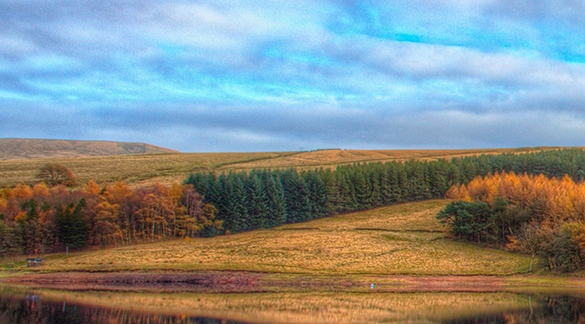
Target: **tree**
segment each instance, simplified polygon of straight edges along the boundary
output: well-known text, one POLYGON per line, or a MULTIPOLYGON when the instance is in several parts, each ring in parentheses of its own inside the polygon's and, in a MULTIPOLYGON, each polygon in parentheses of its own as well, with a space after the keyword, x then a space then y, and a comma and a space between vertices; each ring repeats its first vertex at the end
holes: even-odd
POLYGON ((169 200, 157 195, 150 193, 145 196, 140 203, 140 209, 135 213, 140 215, 143 221, 143 234, 147 235, 148 230, 146 226, 150 227, 151 242, 155 242, 156 233, 160 234, 159 238, 166 239, 165 227, 167 224, 167 220, 169 215, 174 212, 172 209, 172 205, 169 200))
POLYGON ((109 242, 113 241, 115 246, 117 246, 116 238, 121 237, 121 242, 123 245, 123 236, 117 222, 119 207, 117 204, 112 205, 106 201, 104 201, 96 206, 97 212, 95 218, 95 223, 92 235, 99 241, 102 248, 106 246, 109 242))
POLYGON ((491 219, 493 213, 488 204, 480 201, 472 202, 457 201, 451 203, 438 213, 436 217, 440 222, 451 227, 451 233, 457 237, 471 241, 484 242, 488 241, 493 238, 493 231, 491 219))
POLYGON ((31 255, 36 253, 40 247, 42 239, 41 232, 38 220, 40 219, 37 210, 38 204, 39 203, 32 199, 22 204, 22 212, 18 214, 15 219, 19 226, 19 233, 22 239, 23 253, 31 255))
POLYGON ((66 167, 60 164, 52 163, 47 163, 42 167, 36 177, 41 180, 46 182, 52 186, 63 184, 67 186, 73 186, 77 184, 76 178, 72 172, 66 167))
POLYGON ((22 245, 21 238, 17 235, 15 227, 12 225, 7 225, 0 221, 0 258, 18 256, 16 255, 22 254, 22 245))
POLYGON ((29 186, 23 183, 19 183, 12 191, 13 196, 16 200, 22 202, 30 200, 33 196, 33 192, 29 186))
POLYGON ((204 237, 210 237, 215 236, 220 233, 222 228, 223 220, 217 220, 215 216, 218 210, 211 204, 206 204, 201 207, 202 211, 200 216, 198 220, 200 224, 201 228, 200 235, 204 237))
POLYGON ((531 259, 530 263, 529 272, 532 272, 533 268, 533 262, 536 256, 540 253, 544 246, 547 241, 550 240, 550 233, 545 230, 539 226, 532 224, 527 224, 521 229, 520 234, 516 237, 510 237, 511 242, 507 245, 507 249, 514 251, 529 253, 531 254, 531 259))
POLYGON ((79 248, 84 247, 87 241, 89 230, 86 218, 84 213, 85 205, 85 200, 81 199, 77 205, 71 204, 67 206, 62 206, 57 209, 56 218, 56 224, 59 238, 64 247, 79 248))

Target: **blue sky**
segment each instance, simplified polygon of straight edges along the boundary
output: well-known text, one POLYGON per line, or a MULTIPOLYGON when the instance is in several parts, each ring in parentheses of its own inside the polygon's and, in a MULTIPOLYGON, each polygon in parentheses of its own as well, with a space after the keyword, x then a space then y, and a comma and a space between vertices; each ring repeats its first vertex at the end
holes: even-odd
POLYGON ((227 1, 79 0, 5 0, 0 5, 0 137, 133 141, 152 143, 186 152, 235 151, 282 151, 321 148, 382 149, 516 147, 553 145, 584 146, 585 140, 585 1, 407 0, 382 1, 304 0, 227 1))

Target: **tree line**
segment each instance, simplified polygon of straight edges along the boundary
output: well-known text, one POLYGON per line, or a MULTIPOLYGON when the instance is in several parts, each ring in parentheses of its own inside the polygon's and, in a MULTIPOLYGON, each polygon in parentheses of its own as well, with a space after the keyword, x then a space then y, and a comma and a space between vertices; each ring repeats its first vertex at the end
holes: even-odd
POLYGON ((88 245, 107 246, 166 240, 180 237, 211 236, 272 227, 287 223, 295 223, 345 213, 359 211, 402 202, 441 198, 454 186, 458 188, 477 177, 503 171, 561 177, 566 174, 576 182, 585 179, 585 153, 579 149, 564 149, 521 154, 483 155, 431 161, 397 161, 382 163, 363 163, 311 170, 252 170, 248 172, 196 173, 189 176, 183 185, 175 184, 169 187, 160 185, 132 189, 122 182, 101 186, 91 181, 76 189, 65 187, 70 176, 57 167, 60 176, 44 176, 49 185, 42 182, 32 186, 21 184, 15 187, 0 189, 0 256, 61 251, 64 247, 79 248, 88 245))
POLYGON ((549 178, 542 174, 537 175, 508 173, 503 172, 476 178, 466 185, 454 186, 445 194, 447 198, 457 199, 436 215, 438 219, 449 225, 454 236, 462 239, 505 247, 510 250, 530 253, 533 261, 538 255, 544 266, 551 270, 570 272, 585 269, 585 182, 575 182, 567 175, 561 178, 549 178))
POLYGON ((224 229, 234 232, 273 227, 286 223, 295 223, 328 216, 380 207, 396 203, 438 198, 442 198, 453 185, 467 184, 476 177, 501 172, 541 174, 551 177, 562 177, 566 175, 581 182, 585 177, 585 153, 580 149, 565 149, 519 154, 485 155, 454 158, 450 160, 424 161, 409 160, 404 162, 366 163, 339 166, 334 169, 298 170, 253 170, 249 172, 194 173, 185 181, 204 197, 204 202, 212 204, 218 209, 218 218, 224 221, 224 229))
POLYGON ((204 197, 204 202, 212 204, 218 209, 218 218, 222 220, 224 229, 232 233, 262 228, 268 228, 288 223, 296 223, 344 213, 365 210, 400 202, 413 201, 442 197, 451 185, 458 183, 459 179, 455 165, 446 161, 423 162, 415 161, 406 162, 370 163, 339 166, 333 170, 324 168, 313 170, 298 171, 293 169, 283 170, 253 170, 249 172, 228 172, 217 175, 212 173, 193 173, 186 182, 204 197))
POLYGON ((0 257, 28 254, 59 252, 67 248, 78 249, 87 245, 104 246, 113 246, 166 240, 175 238, 201 236, 221 229, 222 221, 215 219, 216 210, 213 205, 203 203, 203 198, 191 186, 175 184, 169 187, 158 184, 147 188, 132 189, 122 181, 102 187, 92 180, 80 188, 72 190, 61 184, 49 187, 43 182, 30 186, 22 183, 12 188, 3 188, 0 193, 0 257))

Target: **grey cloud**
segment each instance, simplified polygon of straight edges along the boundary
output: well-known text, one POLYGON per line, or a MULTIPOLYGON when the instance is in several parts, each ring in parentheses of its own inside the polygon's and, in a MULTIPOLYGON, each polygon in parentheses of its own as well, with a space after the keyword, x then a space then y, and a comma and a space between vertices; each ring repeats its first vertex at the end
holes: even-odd
MULTIPOLYGON (((333 146, 360 148, 454 147, 484 147, 570 144, 585 140, 582 115, 585 104, 585 67, 545 59, 539 52, 534 56, 453 46, 396 42, 366 34, 345 39, 328 31, 321 24, 330 16, 304 1, 286 2, 270 1, 236 2, 225 0, 205 3, 201 1, 166 2, 144 1, 8 1, 0 2, 0 91, 28 94, 27 100, 0 99, 0 107, 6 114, 0 121, 0 135, 12 137, 41 137, 146 141, 187 151, 284 150, 333 146), (52 58, 63 62, 52 67, 31 61, 52 58), (70 89, 79 101, 65 99, 70 89), (270 48, 283 52, 271 55, 270 48), (57 94, 53 87, 66 89, 57 94)), ((421 6, 431 2, 435 3, 428 11, 440 11, 456 5, 481 12, 510 21, 536 19, 550 9, 549 19, 567 17, 569 25, 580 20, 568 11, 577 10, 565 1, 555 10, 551 1, 520 8, 529 2, 515 1, 473 5, 473 0, 446 1, 401 1, 402 6, 421 6)), ((353 11, 358 1, 333 1, 343 10, 353 11)))
MULTIPOLYGON (((186 151, 230 151, 297 150, 301 148, 335 147, 371 149, 408 148, 436 148, 503 147, 550 145, 575 145, 585 140, 585 121, 579 112, 566 111, 559 113, 548 111, 494 111, 478 112, 453 109, 404 111, 372 107, 368 109, 328 106, 303 108, 299 107, 281 107, 270 109, 258 107, 201 105, 190 108, 174 109, 160 106, 147 109, 115 109, 77 110, 72 107, 56 109, 49 107, 42 108, 31 116, 29 108, 13 109, 0 122, 0 135, 8 136, 146 141, 186 151)), ((11 102, 3 102, 5 108, 11 102)))

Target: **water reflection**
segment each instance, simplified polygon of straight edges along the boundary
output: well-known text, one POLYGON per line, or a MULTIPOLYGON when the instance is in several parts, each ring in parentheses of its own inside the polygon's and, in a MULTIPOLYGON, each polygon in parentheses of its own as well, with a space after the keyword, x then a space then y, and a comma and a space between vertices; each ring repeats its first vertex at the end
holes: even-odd
POLYGON ((558 324, 581 323, 585 323, 585 299, 576 297, 566 296, 536 296, 534 305, 527 309, 516 311, 509 311, 503 313, 471 317, 447 321, 444 323, 457 324, 479 324, 488 323, 492 324, 503 323, 514 323, 518 324, 527 323, 554 323, 558 324))
POLYGON ((151 314, 115 309, 104 308, 84 305, 72 304, 65 302, 58 303, 56 302, 44 301, 40 295, 32 294, 27 294, 24 298, 15 296, 3 295, 0 298, 0 323, 12 323, 51 324, 59 324, 72 323, 76 324, 97 323, 118 323, 131 324, 135 323, 168 324, 213 324, 242 323, 228 320, 196 317, 190 317, 180 314, 175 316, 151 314))
POLYGON ((32 290, 4 287, 0 292, 0 323, 154 323, 176 324, 183 323, 373 323, 379 322, 476 324, 475 323, 585 323, 585 301, 582 297, 532 295, 504 293, 313 293, 192 294, 186 293, 147 294, 139 293, 72 292, 53 290, 32 290))

